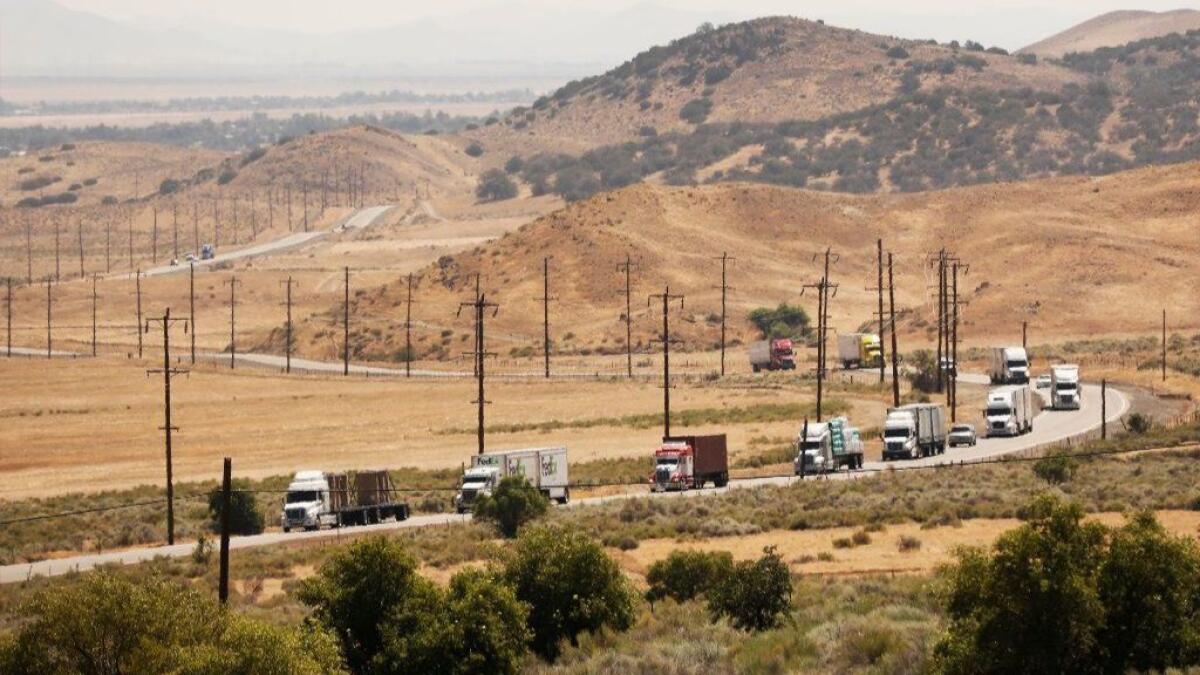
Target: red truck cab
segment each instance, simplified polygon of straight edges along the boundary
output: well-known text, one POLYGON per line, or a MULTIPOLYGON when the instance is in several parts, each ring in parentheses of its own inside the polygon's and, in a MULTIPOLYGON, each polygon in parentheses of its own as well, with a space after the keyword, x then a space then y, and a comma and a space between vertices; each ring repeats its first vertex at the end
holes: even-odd
POLYGON ((717 487, 724 487, 728 482, 728 461, 726 435, 666 437, 655 453, 654 470, 649 479, 652 491, 687 490, 701 488, 710 481, 717 487))

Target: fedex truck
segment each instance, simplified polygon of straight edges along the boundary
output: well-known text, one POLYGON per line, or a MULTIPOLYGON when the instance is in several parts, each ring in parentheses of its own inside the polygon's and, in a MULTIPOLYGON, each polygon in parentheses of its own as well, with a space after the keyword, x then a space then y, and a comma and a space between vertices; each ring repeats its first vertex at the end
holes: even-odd
POLYGON ((464 471, 459 491, 453 500, 457 513, 471 512, 478 497, 491 494, 503 478, 514 476, 522 476, 549 499, 565 504, 569 499, 567 447, 549 447, 494 452, 471 456, 471 466, 464 471))

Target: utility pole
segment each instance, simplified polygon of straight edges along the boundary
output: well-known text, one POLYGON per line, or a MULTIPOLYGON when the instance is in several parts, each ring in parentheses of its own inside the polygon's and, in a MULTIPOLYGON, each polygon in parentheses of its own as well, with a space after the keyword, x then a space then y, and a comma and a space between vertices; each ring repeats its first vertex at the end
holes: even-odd
POLYGON ((111 220, 106 218, 105 223, 105 247, 106 269, 106 274, 111 274, 111 220))
POLYGON ((320 204, 321 214, 324 215, 327 207, 328 186, 329 174, 328 169, 325 169, 322 174, 322 180, 320 204))
POLYGON ((1107 435, 1107 416, 1106 411, 1107 397, 1106 393, 1107 385, 1106 379, 1102 379, 1101 386, 1101 439, 1106 441, 1107 435))
POLYGON ((290 374, 291 357, 293 342, 292 299, 292 290, 294 283, 293 278, 289 275, 286 281, 281 282, 286 288, 285 296, 286 312, 285 337, 285 372, 290 374))
POLYGON ((83 225, 82 218, 80 218, 77 224, 79 253, 80 277, 82 279, 86 276, 84 258, 84 253, 83 234, 82 229, 83 225))
POLYGON ((883 318, 884 314, 883 253, 882 238, 877 239, 877 269, 878 275, 877 286, 879 327, 881 335, 880 344, 881 349, 879 367, 880 385, 884 384, 886 379, 886 358, 883 347, 884 343, 882 336, 884 323, 883 318))
POLYGON ((891 347, 891 363, 892 375, 893 407, 900 407, 900 402, 896 324, 895 293, 892 254, 889 250, 887 257, 888 265, 888 286, 890 323, 889 328, 891 347))
POLYGON ((158 211, 157 206, 154 206, 152 211, 153 215, 152 226, 152 262, 157 264, 158 242, 158 211))
POLYGON ((230 285, 230 366, 231 370, 235 368, 236 356, 236 287, 239 282, 234 275, 223 283, 230 285))
POLYGON ((12 356, 12 277, 6 277, 7 294, 6 303, 7 350, 5 355, 9 358, 13 357, 12 356))
POLYGON ((836 295, 838 285, 829 281, 830 264, 839 260, 840 256, 832 253, 831 249, 827 248, 824 254, 823 274, 820 280, 814 284, 807 284, 802 290, 802 294, 809 288, 815 288, 818 294, 818 351, 816 401, 816 414, 817 422, 821 422, 823 418, 823 386, 826 375, 827 353, 827 342, 830 290, 836 295))
POLYGON ((960 271, 966 273, 970 267, 955 261, 952 265, 951 306, 952 310, 951 323, 951 353, 950 386, 951 422, 957 422, 957 370, 958 366, 957 351, 959 340, 958 330, 959 326, 959 310, 960 304, 966 304, 959 299, 958 288, 958 277, 960 271))
POLYGON ((290 183, 286 187, 286 216, 289 233, 293 228, 292 201, 292 187, 290 183))
POLYGON ((727 263, 732 260, 736 260, 736 258, 730 257, 727 252, 723 252, 719 259, 721 262, 721 285, 718 287, 721 292, 721 322, 720 345, 720 373, 723 378, 726 373, 726 340, 727 318, 727 292, 732 289, 727 283, 727 263))
POLYGON ((411 317, 413 285, 413 275, 409 272, 407 283, 406 318, 405 324, 406 352, 405 366, 406 378, 411 376, 411 363, 414 357, 411 338, 411 330, 412 324, 411 317))
POLYGON ((482 455, 485 451, 485 407, 488 402, 485 397, 485 362, 487 357, 492 355, 484 350, 484 332, 486 311, 491 308, 493 318, 498 312, 498 304, 486 300, 486 296, 477 289, 474 301, 460 303, 458 314, 461 315, 463 308, 469 307, 473 309, 476 325, 476 348, 474 352, 476 377, 477 381, 477 399, 472 402, 477 404, 477 432, 478 454, 482 455))
POLYGON ((231 198, 232 204, 232 238, 234 246, 238 244, 238 212, 237 208, 238 202, 238 198, 236 195, 231 198))
POLYGON ((173 246, 173 260, 178 260, 179 254, 179 240, 178 217, 178 204, 173 202, 172 207, 173 246))
POLYGON ((32 222, 30 217, 25 218, 26 234, 27 266, 27 284, 33 284, 32 267, 32 246, 31 242, 32 228, 32 222))
POLYGON ((128 237, 128 265, 129 269, 134 269, 133 254, 133 227, 134 215, 132 209, 131 209, 127 223, 128 237))
POLYGON ((229 517, 232 487, 231 468, 231 458, 225 457, 223 461, 223 475, 222 486, 220 528, 219 588, 219 602, 223 605, 227 604, 228 596, 229 568, 229 543, 230 538, 229 523, 229 517))
POLYGON ((199 228, 199 201, 193 201, 193 253, 197 255, 200 251, 199 228))
POLYGON ((57 218, 54 219, 55 263, 55 269, 54 278, 56 283, 60 281, 61 276, 60 259, 60 228, 61 224, 57 218))
POLYGON ((272 182, 268 188, 267 203, 268 201, 268 230, 273 229, 274 223, 274 183, 272 182))
POLYGON ((176 375, 188 373, 187 370, 172 368, 170 364, 170 328, 175 323, 183 323, 185 332, 188 330, 187 320, 170 317, 170 310, 168 307, 161 318, 147 319, 144 329, 147 333, 151 323, 161 323, 163 330, 163 368, 147 370, 147 374, 164 374, 164 425, 161 429, 165 432, 166 487, 168 544, 174 546, 174 508, 172 444, 172 432, 179 429, 172 425, 171 388, 171 378, 176 375))
POLYGON ((661 342, 663 346, 663 381, 664 403, 663 417, 664 427, 664 439, 670 438, 670 344, 680 342, 670 336, 669 311, 671 303, 675 300, 679 301, 680 310, 684 308, 684 295, 671 295, 668 285, 662 294, 655 294, 648 297, 648 305, 656 299, 662 300, 662 316, 663 324, 662 333, 656 341, 661 342))
POLYGON ((141 275, 140 269, 135 272, 136 302, 136 307, 137 323, 136 323, 138 339, 138 359, 143 358, 143 341, 142 337, 143 333, 141 329, 143 323, 142 316, 141 287, 141 275))
POLYGON ((1165 307, 1162 311, 1162 342, 1161 346, 1162 360, 1161 365, 1162 377, 1162 381, 1165 382, 1167 378, 1167 334, 1166 311, 1165 307))
POLYGON ((256 241, 257 237, 257 220, 256 205, 255 192, 250 192, 250 223, 252 231, 251 241, 256 241))
POLYGON ((1027 335, 1028 321, 1022 321, 1022 348, 1027 350, 1027 335))
POLYGON ((541 299, 543 303, 544 334, 543 339, 544 363, 544 378, 550 379, 550 356, 551 346, 549 324, 549 305, 552 300, 557 299, 550 296, 549 281, 549 257, 544 257, 543 262, 543 285, 544 291, 541 299))
POLYGON ((344 376, 349 376, 349 355, 350 351, 349 342, 350 295, 350 283, 349 266, 344 269, 345 276, 344 281, 344 320, 343 363, 344 368, 343 371, 344 376))
POLYGON ((627 253, 625 262, 617 266, 618 271, 624 272, 625 278, 625 288, 626 310, 624 318, 626 325, 627 376, 631 379, 633 375, 632 362, 632 333, 631 324, 632 320, 631 311, 631 272, 636 264, 632 262, 630 254, 627 253))
POLYGON ((47 347, 47 359, 52 358, 52 304, 53 300, 52 293, 52 279, 47 276, 46 281, 47 302, 46 303, 46 325, 47 347))
POLYGON ((191 324, 190 339, 190 361, 191 365, 195 365, 196 361, 196 334, 197 330, 195 308, 195 266, 194 262, 189 262, 189 316, 191 324))
POLYGON ((937 270, 937 294, 936 298, 937 308, 937 340, 935 368, 936 376, 936 390, 939 394, 944 391, 943 384, 944 367, 943 352, 945 321, 944 311, 945 267, 946 254, 944 248, 938 252, 936 260, 937 270))
POLYGON ((219 196, 215 193, 212 198, 213 226, 214 237, 213 246, 219 248, 220 246, 220 236, 219 213, 219 196))
POLYGON ((93 274, 92 282, 92 323, 91 340, 92 356, 97 357, 97 316, 98 302, 97 285, 98 275, 93 274))

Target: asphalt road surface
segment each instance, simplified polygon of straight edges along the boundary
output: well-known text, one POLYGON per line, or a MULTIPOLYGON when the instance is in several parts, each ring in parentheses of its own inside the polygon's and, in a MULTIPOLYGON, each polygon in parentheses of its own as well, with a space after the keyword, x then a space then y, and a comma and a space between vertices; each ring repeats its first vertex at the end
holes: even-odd
MULTIPOLYGON (((1079 411, 1061 411, 1043 410, 1035 419, 1033 432, 1014 438, 980 439, 976 447, 950 449, 944 455, 907 461, 867 462, 862 473, 849 474, 844 472, 829 476, 844 478, 858 477, 891 467, 923 466, 984 460, 1023 451, 1092 431, 1100 426, 1100 386, 1086 382, 1083 387, 1082 406, 1079 411)), ((53 576, 75 571, 84 571, 106 564, 134 564, 160 557, 179 557, 190 555, 194 548, 194 542, 173 545, 125 550, 0 567, 0 583, 20 582, 35 576, 53 576)), ((345 529, 290 533, 270 532, 258 535, 232 538, 230 547, 234 550, 321 538, 337 538, 341 536, 445 524, 466 521, 470 516, 451 514, 416 515, 407 520, 345 529)), ((657 498, 686 496, 693 497, 765 485, 787 485, 800 479, 794 476, 733 480, 727 488, 651 495, 657 498)), ((1129 399, 1117 389, 1109 387, 1107 393, 1107 417, 1110 424, 1120 419, 1129 408, 1129 399)), ((593 504, 648 495, 641 493, 574 500, 571 505, 593 504)), ((985 376, 962 374, 961 379, 968 382, 988 384, 985 376)), ((278 514, 268 513, 268 519, 274 519, 278 514)), ((112 517, 121 517, 117 511, 112 517)))
MULTIPOLYGON (((220 253, 207 260, 198 260, 194 263, 197 268, 282 252, 307 245, 334 233, 352 230, 359 230, 369 227, 391 210, 393 206, 374 206, 355 211, 329 230, 293 233, 275 240, 249 246, 224 253, 220 253)), ((181 259, 176 266, 167 265, 145 270, 143 276, 148 277, 185 272, 188 268, 188 263, 181 259)))

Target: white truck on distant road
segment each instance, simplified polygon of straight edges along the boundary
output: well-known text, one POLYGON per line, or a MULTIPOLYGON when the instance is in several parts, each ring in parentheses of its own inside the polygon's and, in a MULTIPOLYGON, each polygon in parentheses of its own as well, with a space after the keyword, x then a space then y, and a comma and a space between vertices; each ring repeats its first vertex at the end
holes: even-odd
POLYGON ((836 471, 844 466, 851 470, 861 468, 863 464, 863 446, 858 429, 850 426, 847 417, 835 417, 827 422, 808 423, 806 437, 803 425, 795 441, 796 451, 794 462, 795 475, 836 471))
POLYGON ((1026 384, 1029 380, 1029 365, 1026 350, 1021 347, 996 347, 991 350, 989 373, 991 384, 1026 384))
POLYGON ((1017 436, 1032 431, 1034 414, 1033 391, 1027 386, 1019 386, 1007 386, 993 389, 988 392, 986 406, 984 413, 987 422, 986 431, 988 437, 1007 436, 1017 436))
POLYGON ((888 410, 883 433, 884 447, 882 456, 885 461, 895 459, 914 459, 943 453, 947 447, 946 418, 944 408, 940 405, 928 403, 915 403, 888 410))
POLYGON ((1081 409, 1081 395, 1079 375, 1079 366, 1074 364, 1059 364, 1052 366, 1051 371, 1050 396, 1052 409, 1058 410, 1081 409))
POLYGON ((337 473, 326 474, 321 471, 301 471, 296 473, 287 490, 281 516, 281 525, 284 533, 294 529, 317 530, 324 526, 362 525, 381 522, 388 519, 405 520, 409 517, 409 506, 401 500, 388 472, 380 471, 359 471, 353 474, 337 473))
POLYGON ((850 333, 848 334, 839 334, 837 339, 838 357, 844 369, 857 368, 877 368, 881 365, 882 359, 880 335, 869 333, 850 333))
POLYGON ((567 447, 551 447, 503 451, 471 456, 471 466, 466 469, 462 478, 460 489, 454 499, 454 505, 457 513, 466 513, 472 510, 477 499, 483 495, 490 495, 504 477, 524 476, 532 486, 538 489, 548 498, 562 504, 569 502, 567 447))

